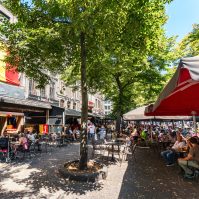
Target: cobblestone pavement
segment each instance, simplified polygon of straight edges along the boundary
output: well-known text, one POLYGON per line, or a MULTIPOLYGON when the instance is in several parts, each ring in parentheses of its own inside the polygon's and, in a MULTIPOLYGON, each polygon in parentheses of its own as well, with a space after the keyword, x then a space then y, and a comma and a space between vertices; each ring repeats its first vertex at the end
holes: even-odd
POLYGON ((51 152, 39 154, 37 156, 22 162, 14 163, 10 164, 0 163, 0 199, 12 199, 20 198, 35 199, 40 198, 71 199, 135 199, 139 198, 148 199, 174 199, 190 199, 199 198, 199 185, 197 181, 190 180, 186 180, 179 174, 179 168, 176 166, 167 168, 158 154, 155 154, 151 151, 140 149, 136 151, 136 161, 130 157, 128 162, 123 162, 121 166, 117 163, 108 166, 108 175, 107 179, 96 184, 92 183, 68 182, 60 177, 57 171, 58 167, 68 160, 74 160, 78 158, 79 152, 79 145, 77 142, 66 147, 56 148, 51 152))

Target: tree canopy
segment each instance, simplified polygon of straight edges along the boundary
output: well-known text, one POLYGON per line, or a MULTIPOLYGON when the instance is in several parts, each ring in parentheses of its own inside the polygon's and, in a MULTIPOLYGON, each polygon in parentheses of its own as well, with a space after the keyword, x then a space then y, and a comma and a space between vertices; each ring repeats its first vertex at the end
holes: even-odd
MULTIPOLYGON (((17 16, 18 22, 14 24, 6 22, 1 26, 0 31, 9 53, 6 59, 12 65, 17 66, 18 70, 35 79, 41 86, 49 82, 49 78, 46 71, 63 74, 63 79, 69 83, 73 83, 77 80, 81 79, 82 102, 82 119, 84 130, 86 129, 88 98, 87 93, 87 89, 93 92, 99 90, 105 93, 114 101, 117 111, 118 120, 120 118, 127 103, 133 102, 136 103, 136 99, 140 94, 145 99, 152 99, 154 95, 161 85, 162 75, 161 73, 169 63, 167 60, 170 51, 169 40, 165 37, 163 26, 167 19, 165 12, 165 4, 171 2, 171 0, 94 0, 32 0, 31 3, 25 3, 18 0, 4 0, 4 4, 17 16)), ((85 130, 81 144, 83 148, 84 159, 86 159, 86 135, 85 130)))
MULTIPOLYGON (((160 47, 159 38, 163 33, 162 25, 166 22, 166 18, 164 5, 171 1, 147 0, 127 0, 116 1, 98 0, 94 1, 89 0, 85 1, 75 0, 76 1, 64 0, 54 1, 32 0, 32 4, 28 3, 22 3, 18 0, 8 1, 4 0, 4 4, 17 16, 18 20, 16 24, 5 23, 1 28, 1 33, 5 35, 7 39, 7 46, 10 54, 6 59, 15 65, 17 64, 19 70, 36 79, 41 85, 47 83, 48 79, 45 69, 55 72, 63 72, 66 66, 70 67, 68 70, 73 77, 79 75, 80 56, 79 36, 81 32, 86 32, 87 60, 87 65, 89 77, 96 75, 95 69, 107 65, 112 69, 111 57, 115 56, 121 68, 125 65, 129 66, 137 62, 142 62, 150 51, 160 47), (129 60, 123 64, 124 59, 129 60)), ((88 78, 89 87, 95 86, 93 78, 88 78)), ((101 83, 97 85, 101 88, 101 83)))
POLYGON ((179 44, 178 48, 177 48, 179 55, 179 57, 192 56, 198 56, 199 54, 199 24, 194 24, 193 26, 193 30, 183 38, 183 39, 179 44))

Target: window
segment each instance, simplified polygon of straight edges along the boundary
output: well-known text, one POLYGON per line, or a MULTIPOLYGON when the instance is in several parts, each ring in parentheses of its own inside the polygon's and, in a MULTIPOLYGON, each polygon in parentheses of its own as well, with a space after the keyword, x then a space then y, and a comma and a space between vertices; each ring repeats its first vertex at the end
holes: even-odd
POLYGON ((101 103, 99 99, 98 102, 98 108, 101 108, 101 103))
POLYGON ((77 98, 76 98, 78 101, 79 97, 79 91, 77 91, 77 98))
POLYGON ((62 90, 64 87, 65 89, 65 85, 63 81, 60 81, 60 89, 62 90))
POLYGON ((73 102, 73 109, 76 110, 76 104, 77 103, 73 102))
POLYGON ((76 99, 76 91, 73 91, 72 89, 72 93, 73 99, 76 99))
POLYGON ((36 95, 36 84, 34 80, 32 79, 30 79, 29 82, 29 94, 34 95, 36 95))
POLYGON ((95 99, 95 108, 97 108, 97 99, 95 99))
POLYGON ((107 109, 110 110, 110 106, 107 106, 107 109))
POLYGON ((63 108, 64 108, 64 100, 62 98, 60 101, 60 107, 63 108))
POLYGON ((67 109, 70 109, 71 105, 71 102, 69 100, 67 103, 67 109))
POLYGON ((60 81, 60 93, 63 94, 64 94, 65 89, 65 85, 63 81, 60 81))
POLYGON ((108 110, 108 106, 105 106, 105 110, 108 110))
POLYGON ((43 88, 40 90, 40 94, 42 98, 46 98, 46 95, 45 88, 43 88))
POLYGON ((50 99, 55 99, 55 84, 56 83, 52 82, 50 84, 50 99))

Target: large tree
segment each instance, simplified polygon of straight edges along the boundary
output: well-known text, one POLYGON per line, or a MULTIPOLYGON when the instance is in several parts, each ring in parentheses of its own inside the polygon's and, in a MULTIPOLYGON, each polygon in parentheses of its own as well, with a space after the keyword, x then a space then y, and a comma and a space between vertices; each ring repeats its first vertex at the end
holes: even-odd
MULTIPOLYGON (((82 124, 80 156, 80 168, 83 169, 87 166, 87 129, 88 95, 87 97, 88 87, 91 91, 107 87, 111 81, 115 81, 118 89, 122 91, 118 96, 118 115, 121 115, 121 110, 123 87, 127 87, 136 81, 136 76, 148 68, 148 64, 145 64, 151 50, 161 47, 158 39, 163 33, 162 25, 166 22, 165 9, 165 4, 171 0, 122 0, 118 1, 112 0, 56 0, 33 0, 26 3, 16 0, 4 0, 4 4, 19 18, 17 24, 10 24, 5 22, 1 29, 2 38, 6 38, 6 43, 9 53, 6 60, 17 67, 19 71, 24 72, 29 76, 34 78, 42 86, 49 81, 46 70, 56 73, 62 73, 67 67, 66 74, 70 75, 74 80, 81 79, 82 105, 82 124)), ((115 85, 110 84, 112 88, 115 85)))
MULTIPOLYGON (((162 71, 168 66, 171 61, 171 57, 170 50, 173 45, 172 39, 165 39, 163 25, 166 21, 164 2, 152 1, 129 1, 127 4, 129 8, 124 10, 123 15, 126 15, 120 26, 119 33, 114 30, 113 34, 106 46, 96 45, 101 48, 102 56, 97 56, 92 61, 92 67, 89 67, 87 84, 89 88, 102 90, 114 103, 116 112, 117 110, 117 131, 119 131, 120 123, 122 114, 125 112, 129 104, 138 104, 135 102, 137 97, 135 94, 139 90, 144 90, 143 99, 148 98, 148 101, 152 100, 162 88, 164 82, 160 83, 163 75, 161 75, 162 71), (146 91, 148 91, 148 96, 146 91)), ((73 72, 73 81, 78 77, 78 71, 77 66, 73 66, 65 72, 69 74, 73 72)))
POLYGON ((181 42, 180 42, 178 46, 177 51, 179 54, 179 58, 187 56, 198 56, 199 54, 199 24, 194 24, 193 26, 193 30, 183 38, 181 42))
POLYGON ((114 102, 114 109, 117 116, 117 131, 120 131, 121 118, 123 114, 131 108, 136 106, 145 104, 154 101, 157 95, 161 90, 166 80, 165 75, 167 67, 170 65, 174 58, 173 47, 173 39, 167 39, 159 34, 159 38, 157 38, 157 42, 161 45, 161 48, 151 50, 150 52, 146 52, 145 57, 137 56, 133 57, 133 55, 127 57, 123 57, 118 60, 118 62, 114 63, 115 70, 109 70, 107 67, 107 73, 106 77, 110 76, 110 78, 106 78, 107 81, 110 80, 104 88, 105 93, 107 93, 109 98, 114 102))

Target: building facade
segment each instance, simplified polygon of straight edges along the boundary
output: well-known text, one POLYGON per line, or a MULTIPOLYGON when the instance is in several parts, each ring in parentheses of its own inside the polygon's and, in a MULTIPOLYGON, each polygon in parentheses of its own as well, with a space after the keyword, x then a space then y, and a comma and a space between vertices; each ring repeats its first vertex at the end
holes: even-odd
POLYGON ((102 94, 98 93, 97 93, 93 95, 90 95, 89 93, 89 102, 92 106, 92 113, 96 114, 94 115, 100 115, 98 116, 103 117, 104 115, 104 96, 102 94))
MULTIPOLYGON (((68 122, 67 118, 81 118, 81 107, 82 103, 81 98, 81 92, 79 82, 72 86, 66 86, 66 85, 59 75, 48 73, 51 79, 48 85, 41 89, 37 89, 37 82, 22 73, 18 73, 15 69, 9 69, 6 63, 0 61, 0 102, 1 100, 0 109, 0 133, 7 131, 17 132, 25 128, 34 129, 37 125, 37 130, 44 128, 47 132, 45 124, 49 126, 50 131, 59 131, 60 128, 68 122), (9 124, 13 120, 15 124, 9 124), (45 128, 41 126, 45 126, 45 128)), ((99 93, 88 95, 88 109, 90 116, 100 117, 104 115, 104 101, 103 96, 99 93)), ((0 16, 8 20, 12 23, 16 22, 17 18, 10 13, 7 9, 0 5, 0 16)), ((3 59, 6 51, 7 50, 0 52, 0 58, 3 59)))
MULTIPOLYGON (((51 108, 50 103, 45 103, 39 100, 35 100, 27 99, 25 95, 25 88, 20 82, 20 75, 15 68, 10 69, 10 65, 0 60, 0 134, 3 134, 4 132, 11 133, 15 133, 23 130, 24 126, 26 122, 26 115, 32 114, 32 113, 40 115, 45 115, 45 117, 51 108)), ((17 18, 10 13, 7 9, 0 5, 0 24, 2 20, 8 20, 12 23, 16 22, 17 18)), ((6 49, 0 51, 0 58, 1 60, 5 57, 6 53, 6 49)), ((47 123, 44 120, 43 123, 47 123)), ((3 47, 3 42, 2 45, 3 47)))
POLYGON ((104 112, 105 116, 106 116, 112 113, 113 105, 111 101, 109 100, 105 100, 104 103, 104 112))

